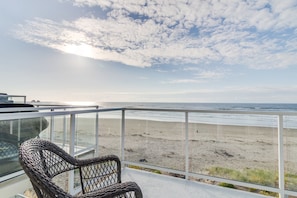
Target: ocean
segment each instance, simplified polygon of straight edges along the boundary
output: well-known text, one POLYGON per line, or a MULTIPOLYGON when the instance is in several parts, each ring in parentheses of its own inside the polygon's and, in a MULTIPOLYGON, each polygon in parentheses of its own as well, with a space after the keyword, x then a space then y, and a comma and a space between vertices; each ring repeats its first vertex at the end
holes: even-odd
POLYGON ((177 109, 183 109, 206 110, 221 110, 256 111, 284 111, 289 112, 293 111, 297 112, 297 102, 296 104, 284 103, 161 103, 139 102, 106 102, 100 103, 98 104, 104 107, 133 107, 150 108, 154 108, 177 109))
MULTIPOLYGON (((296 116, 284 116, 284 128, 297 128, 297 104, 281 103, 170 103, 126 102, 108 102, 106 103, 99 103, 100 106, 108 108, 113 107, 132 107, 166 109, 208 110, 217 110, 240 111, 247 111, 252 113, 250 114, 234 114, 212 113, 189 113, 189 122, 212 124, 240 125, 249 126, 278 127, 278 116, 274 115, 264 115, 252 114, 257 111, 266 112, 296 112, 296 116)), ((185 122, 185 114, 182 112, 151 111, 134 111, 131 110, 126 112, 126 118, 151 120, 162 121, 175 121, 185 122)), ((113 112, 106 117, 114 117, 113 112)))

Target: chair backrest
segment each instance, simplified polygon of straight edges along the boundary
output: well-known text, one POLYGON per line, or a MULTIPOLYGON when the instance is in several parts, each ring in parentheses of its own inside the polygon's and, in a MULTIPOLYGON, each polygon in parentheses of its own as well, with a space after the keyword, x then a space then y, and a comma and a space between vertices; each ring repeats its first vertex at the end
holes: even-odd
POLYGON ((21 144, 19 151, 19 161, 25 172, 28 175, 36 193, 39 198, 44 197, 72 197, 70 194, 66 192, 52 181, 53 177, 59 174, 76 168, 75 163, 75 159, 68 154, 62 149, 56 145, 48 141, 40 139, 31 139, 21 144))

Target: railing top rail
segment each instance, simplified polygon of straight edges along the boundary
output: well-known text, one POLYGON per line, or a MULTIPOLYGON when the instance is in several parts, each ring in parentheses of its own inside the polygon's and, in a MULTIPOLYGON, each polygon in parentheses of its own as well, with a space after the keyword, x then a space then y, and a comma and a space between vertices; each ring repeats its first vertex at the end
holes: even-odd
POLYGON ((105 108, 103 109, 96 109, 78 110, 73 110, 57 111, 39 112, 27 112, 9 113, 0 113, 0 121, 3 120, 24 119, 29 118, 43 117, 52 116, 59 116, 75 114, 81 114, 94 113, 101 112, 116 111, 120 111, 124 109, 122 108, 105 108))
POLYGON ((185 112, 208 113, 227 114, 247 114, 270 115, 290 115, 297 116, 297 112, 295 110, 294 112, 288 111, 251 111, 227 110, 208 110, 182 109, 175 109, 157 108, 150 108, 126 107, 123 109, 127 110, 144 111, 158 111, 177 112, 185 112))
POLYGON ((87 108, 99 108, 99 106, 97 105, 86 106, 82 106, 64 105, 58 106, 48 106, 26 107, 14 107, 4 108, 0 108, 0 113, 10 112, 14 112, 31 111, 48 110, 68 109, 72 109, 87 108))
POLYGON ((25 95, 0 95, 0 97, 21 97, 25 98, 27 96, 25 95))
POLYGON ((223 114, 234 114, 267 115, 273 115, 280 116, 284 115, 291 116, 297 116, 297 112, 288 112, 266 111, 244 111, 222 110, 203 110, 183 109, 179 109, 145 108, 135 108, 131 107, 121 108, 98 108, 99 106, 61 106, 57 107, 49 107, 17 108, 3 108, 3 110, 0 109, 0 120, 22 119, 27 118, 43 117, 50 116, 58 116, 74 114, 81 114, 102 112, 113 111, 132 110, 139 111, 154 111, 177 112, 185 112, 200 113, 223 114), (55 110, 56 109, 67 109, 62 111, 53 111, 43 112, 39 110, 51 110, 51 109, 55 110), (20 111, 33 111, 31 112, 19 112, 20 111), (87 109, 79 109, 81 108, 89 108, 87 109), (8 113, 10 112, 16 112, 18 113, 8 113))

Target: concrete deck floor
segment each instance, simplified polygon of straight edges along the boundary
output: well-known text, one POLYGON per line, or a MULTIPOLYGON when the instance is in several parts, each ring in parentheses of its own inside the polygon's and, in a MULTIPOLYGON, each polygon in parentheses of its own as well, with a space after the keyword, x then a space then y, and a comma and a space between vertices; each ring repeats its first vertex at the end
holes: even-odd
POLYGON ((202 198, 267 198, 269 197, 257 194, 223 187, 202 183, 196 182, 168 176, 164 175, 155 174, 153 173, 125 168, 122 173, 122 181, 134 181, 139 185, 143 192, 144 198, 157 198, 161 197, 166 198, 193 198, 197 197, 202 198))

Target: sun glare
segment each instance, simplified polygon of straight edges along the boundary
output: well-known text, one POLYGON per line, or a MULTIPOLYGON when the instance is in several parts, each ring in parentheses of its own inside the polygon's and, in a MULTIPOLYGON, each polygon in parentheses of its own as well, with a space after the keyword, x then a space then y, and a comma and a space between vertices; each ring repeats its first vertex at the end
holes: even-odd
POLYGON ((88 45, 83 43, 84 44, 74 45, 75 44, 66 45, 63 50, 64 52, 80 56, 86 57, 93 58, 95 54, 94 49, 92 46, 88 45))
POLYGON ((68 102, 64 102, 68 105, 79 106, 89 106, 96 105, 96 103, 95 102, 85 101, 70 101, 68 102))

